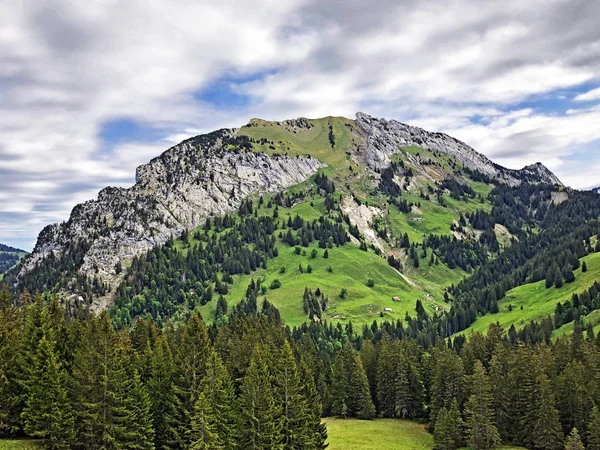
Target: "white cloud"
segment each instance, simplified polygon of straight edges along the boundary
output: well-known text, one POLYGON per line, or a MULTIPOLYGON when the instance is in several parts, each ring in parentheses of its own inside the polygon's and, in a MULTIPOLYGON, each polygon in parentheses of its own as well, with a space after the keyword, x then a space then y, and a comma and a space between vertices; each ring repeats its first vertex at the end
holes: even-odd
POLYGON ((585 101, 589 101, 600 100, 600 87, 599 87, 578 95, 574 98, 574 100, 580 102, 585 101))
MULTIPOLYGON (((519 102, 565 90, 570 91, 582 83, 594 83, 600 78, 600 38, 597 32, 598 3, 581 0, 531 0, 427 2, 383 0, 377 3, 336 0, 246 1, 224 0, 219 2, 115 0, 84 2, 58 0, 50 2, 0 3, 0 239, 34 236, 45 223, 65 219, 71 206, 109 184, 123 186, 132 183, 135 167, 187 136, 223 126, 239 126, 252 116, 279 119, 301 116, 349 115, 359 110, 454 134, 503 164, 520 165, 540 160, 556 168, 561 177, 582 188, 592 175, 574 176, 578 166, 564 163, 576 150, 597 140, 598 109, 594 107, 549 113, 519 106, 519 102), (198 102, 194 94, 221 76, 244 77, 261 72, 270 74, 232 88, 250 97, 250 105, 229 110, 198 102), (104 123, 125 118, 160 131, 155 142, 124 142, 107 152, 98 135, 104 123)), ((598 99, 594 90, 575 96, 576 101, 598 99)), ((593 162, 600 157, 589 153, 593 162)))

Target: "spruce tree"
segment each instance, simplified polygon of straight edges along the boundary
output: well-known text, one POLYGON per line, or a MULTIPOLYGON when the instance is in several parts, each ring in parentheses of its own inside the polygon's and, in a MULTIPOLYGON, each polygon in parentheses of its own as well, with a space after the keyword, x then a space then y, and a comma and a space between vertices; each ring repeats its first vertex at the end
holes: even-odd
POLYGON ((296 363, 290 346, 287 340, 283 344, 276 372, 275 381, 282 413, 281 413, 284 449, 306 448, 310 445, 311 435, 309 428, 309 411, 306 399, 302 394, 302 388, 296 363))
POLYGON ((178 435, 181 447, 185 448, 189 447, 191 440, 191 419, 194 414, 194 406, 200 390, 200 383, 205 374, 210 345, 208 332, 200 313, 193 313, 187 321, 177 348, 177 354, 175 359, 177 368, 174 387, 180 407, 179 426, 179 431, 178 435))
POLYGON ((133 369, 126 389, 130 389, 130 395, 127 396, 128 414, 127 420, 129 421, 127 431, 129 443, 129 449, 144 450, 152 450, 155 448, 154 443, 155 438, 152 417, 152 406, 149 394, 146 388, 143 384, 139 373, 137 369, 133 369))
POLYGON ((204 392, 199 392, 197 398, 194 408, 194 413, 191 420, 191 428, 190 438, 191 444, 189 448, 192 450, 218 450, 225 449, 223 442, 218 433, 216 426, 216 416, 204 392))
MULTIPOLYGON (((230 376, 221 359, 215 351, 211 349, 207 359, 206 374, 201 383, 201 391, 208 406, 213 413, 214 429, 222 445, 226 449, 235 448, 238 437, 238 426, 235 408, 235 401, 233 385, 230 376)), ((192 422, 193 424, 197 421, 193 418, 192 422)), ((195 405, 195 413, 198 409, 195 405)))
POLYGON ((476 361, 472 378, 471 389, 471 394, 465 406, 466 424, 469 445, 475 450, 487 450, 497 447, 500 443, 500 439, 498 431, 494 423, 494 413, 491 406, 492 402, 490 383, 484 368, 480 361, 476 361))
POLYGON ((430 415, 431 419, 430 428, 433 432, 438 411, 443 407, 450 408, 454 398, 458 401, 459 406, 461 405, 463 396, 463 390, 464 368, 461 358, 454 352, 445 346, 441 346, 434 349, 433 353, 431 389, 430 415))
POLYGON ((175 367, 170 347, 165 336, 160 336, 157 340, 151 362, 151 373, 148 384, 151 402, 151 413, 155 435, 155 448, 160 450, 173 448, 179 440, 179 403, 174 389, 175 367))
POLYGON ((4 284, 0 293, 0 435, 10 434, 20 428, 20 414, 22 406, 20 402, 22 395, 22 386, 20 381, 24 375, 18 362, 21 352, 21 347, 24 334, 24 316, 21 309, 14 306, 8 288, 4 284))
POLYGON ((333 414, 338 415, 356 417, 363 419, 369 419, 374 417, 375 413, 375 409, 370 394, 368 381, 359 356, 355 352, 350 343, 346 342, 339 353, 335 357, 333 368, 333 377, 331 390, 332 400, 332 410, 333 414))
POLYGON ((573 428, 567 439, 565 443, 565 450, 586 450, 582 442, 577 428, 573 428))
POLYGON ((583 261, 582 266, 582 273, 583 273, 587 272, 588 268, 587 269, 587 265, 585 261, 583 261))
POLYGON ((321 401, 321 397, 318 392, 315 385, 313 376, 305 362, 301 360, 299 367, 301 384, 304 388, 304 395, 307 401, 308 413, 307 423, 310 436, 310 444, 306 447, 316 450, 323 450, 328 447, 327 440, 327 425, 321 421, 323 409, 321 401))
POLYGON ((600 412, 597 406, 595 404, 591 411, 590 418, 588 426, 587 441, 587 450, 600 450, 600 412))
POLYGON ((459 448, 461 445, 462 437, 461 432, 463 423, 462 420, 456 399, 454 399, 450 411, 444 407, 439 411, 434 430, 434 436, 435 448, 438 450, 453 450, 459 448))
POLYGON ((502 440, 509 440, 511 428, 511 405, 510 401, 511 395, 511 387, 509 383, 510 359, 510 352, 503 343, 497 343, 494 349, 490 364, 489 374, 492 397, 492 405, 495 415, 495 422, 502 440))
POLYGON ((42 438, 46 447, 50 449, 70 449, 74 436, 74 421, 72 409, 67 394, 66 382, 67 376, 53 350, 53 344, 44 336, 40 341, 28 382, 25 394, 25 406, 21 415, 23 420, 24 430, 30 436, 42 438))
POLYGON ((533 430, 533 441, 536 448, 548 450, 562 450, 563 446, 564 435, 562 431, 557 409, 555 407, 555 400, 550 379, 543 372, 538 376, 537 383, 537 408, 536 421, 533 430))
POLYGON ((273 389, 273 371, 270 366, 272 359, 268 349, 265 344, 258 344, 255 348, 247 371, 242 383, 239 401, 240 413, 240 426, 243 431, 240 441, 242 449, 260 449, 267 448, 276 450, 283 449, 283 437, 280 405, 277 404, 273 389))

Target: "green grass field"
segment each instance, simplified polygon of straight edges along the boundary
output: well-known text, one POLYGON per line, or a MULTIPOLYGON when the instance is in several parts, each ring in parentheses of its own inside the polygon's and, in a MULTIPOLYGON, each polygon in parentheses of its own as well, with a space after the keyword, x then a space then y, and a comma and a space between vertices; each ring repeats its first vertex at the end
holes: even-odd
POLYGON ((0 450, 23 450, 38 449, 42 449, 43 447, 40 441, 25 439, 0 439, 0 450))
MULTIPOLYGON (((380 419, 368 421, 353 419, 327 418, 323 421, 327 424, 328 434, 329 450, 432 450, 434 446, 433 436, 427 432, 425 425, 406 420, 390 419, 380 419)), ((518 447, 498 447, 498 450, 525 450, 518 447)))
POLYGON ((329 450, 432 450, 434 445, 432 434, 428 433, 424 425, 410 421, 390 419, 382 419, 367 421, 348 419, 327 418, 323 420, 327 423, 328 433, 329 450))
MULTIPOLYGON (((292 247, 279 243, 279 256, 268 261, 266 270, 259 271, 251 275, 236 276, 231 291, 226 297, 230 306, 237 303, 243 298, 247 286, 251 278, 264 277, 267 288, 275 278, 281 281, 281 288, 266 291, 265 297, 279 309, 286 323, 291 326, 298 325, 309 319, 302 309, 302 299, 305 287, 310 287, 314 292, 318 287, 330 300, 326 316, 328 320, 351 320, 356 324, 369 323, 376 319, 380 319, 380 312, 387 307, 392 308, 393 312, 386 312, 384 316, 386 320, 404 318, 407 311, 414 316, 416 300, 421 299, 428 310, 433 314, 435 306, 446 307, 439 293, 432 289, 432 295, 438 300, 426 300, 424 291, 410 285, 382 258, 371 252, 362 251, 354 244, 329 249, 329 258, 323 258, 324 250, 314 245, 305 250, 307 255, 297 255, 292 247), (339 296, 342 286, 348 291, 347 296, 343 299, 339 296), (317 248, 318 255, 315 259, 310 257, 312 248, 317 248), (367 279, 373 279, 375 283, 373 287, 367 287, 367 279), (403 300, 397 303, 391 299, 396 295, 403 300), (306 269, 309 263, 312 267, 312 273, 307 273, 306 269), (305 273, 299 273, 298 267, 301 263, 305 273), (285 273, 280 273, 281 267, 285 267, 285 273), (331 265, 332 272, 326 270, 331 265)), ((215 302, 209 302, 200 310, 208 321, 214 316, 215 302)))
MULTIPOLYGON (((573 283, 565 284, 559 289, 554 287, 546 289, 544 280, 517 287, 509 291, 499 304, 500 311, 496 314, 488 314, 477 319, 473 325, 463 332, 468 335, 473 332, 480 332, 485 333, 491 323, 499 322, 507 330, 513 323, 518 329, 533 320, 539 321, 553 314, 557 303, 571 299, 573 293, 581 293, 587 289, 600 278, 600 253, 593 253, 581 259, 581 262, 585 261, 589 270, 583 274, 580 268, 574 271, 576 279, 573 283), (509 305, 512 305, 512 311, 509 311, 509 305)), ((555 336, 572 331, 572 324, 568 324, 555 331, 555 336)), ((591 319, 599 319, 596 313, 591 319)))

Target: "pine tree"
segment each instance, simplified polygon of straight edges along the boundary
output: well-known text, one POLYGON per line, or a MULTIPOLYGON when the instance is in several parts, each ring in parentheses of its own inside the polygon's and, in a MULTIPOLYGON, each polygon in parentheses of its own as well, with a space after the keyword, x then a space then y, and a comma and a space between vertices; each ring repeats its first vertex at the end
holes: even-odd
POLYGON ((591 411, 590 418, 588 426, 587 441, 588 446, 587 447, 588 450, 600 450, 600 412, 597 406, 595 404, 591 411))
POLYGON ((29 436, 43 438, 46 448, 55 449, 69 449, 74 437, 74 419, 70 403, 67 396, 66 380, 67 375, 61 367, 53 349, 53 344, 44 336, 40 341, 28 382, 25 394, 26 398, 22 416, 25 431, 29 436))
POLYGON ((454 399, 450 411, 443 407, 438 414, 434 431, 434 436, 435 448, 438 450, 453 450, 459 448, 462 440, 461 431, 463 423, 462 420, 456 399, 454 399))
POLYGON ((268 348, 263 344, 258 344, 255 348, 247 371, 243 381, 239 400, 240 412, 240 426, 243 431, 240 441, 242 448, 255 450, 262 449, 283 449, 283 442, 281 411, 276 402, 272 387, 274 380, 269 362, 272 358, 268 354, 268 348))
POLYGON ((582 267, 582 273, 583 273, 587 272, 588 268, 587 269, 587 265, 585 261, 583 261, 582 265, 581 269, 582 267))
POLYGON ((475 450, 485 450, 497 447, 500 443, 500 439, 498 431, 494 423, 494 413, 491 407, 492 401, 490 384, 484 368, 480 361, 476 361, 474 369, 474 373, 472 377, 472 384, 471 395, 465 406, 465 414, 467 418, 466 422, 469 445, 475 450))
POLYGON ((559 419, 558 412, 555 407, 555 400, 550 379, 543 372, 538 376, 537 383, 537 409, 536 420, 533 431, 534 432, 533 439, 536 448, 551 450, 562 450, 564 437, 559 419))
POLYGON ((573 428, 567 439, 565 443, 565 450, 585 450, 585 448, 582 442, 578 432, 577 428, 573 428))

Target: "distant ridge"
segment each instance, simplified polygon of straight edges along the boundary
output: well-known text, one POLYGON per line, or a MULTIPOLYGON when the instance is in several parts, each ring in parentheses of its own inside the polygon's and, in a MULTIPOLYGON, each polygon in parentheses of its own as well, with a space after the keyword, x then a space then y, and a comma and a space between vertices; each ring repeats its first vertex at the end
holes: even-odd
POLYGON ((26 253, 24 250, 13 247, 0 243, 0 252, 19 253, 26 253))

